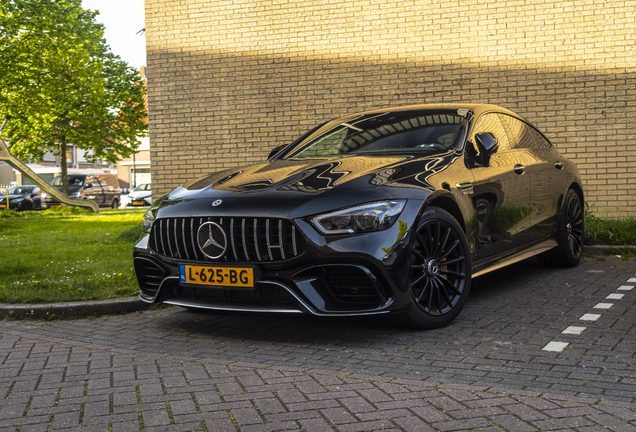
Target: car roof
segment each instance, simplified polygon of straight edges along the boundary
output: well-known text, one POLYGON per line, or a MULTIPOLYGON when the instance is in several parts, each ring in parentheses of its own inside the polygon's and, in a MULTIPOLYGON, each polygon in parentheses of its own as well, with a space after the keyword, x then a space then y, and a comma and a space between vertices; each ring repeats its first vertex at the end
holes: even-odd
POLYGON ((524 118, 510 110, 500 106, 491 104, 458 103, 439 103, 435 104, 426 104, 408 105, 395 107, 391 107, 360 112, 353 114, 371 114, 387 112, 392 112, 416 110, 446 110, 467 109, 474 112, 477 116, 486 112, 497 112, 507 114, 527 122, 524 118))

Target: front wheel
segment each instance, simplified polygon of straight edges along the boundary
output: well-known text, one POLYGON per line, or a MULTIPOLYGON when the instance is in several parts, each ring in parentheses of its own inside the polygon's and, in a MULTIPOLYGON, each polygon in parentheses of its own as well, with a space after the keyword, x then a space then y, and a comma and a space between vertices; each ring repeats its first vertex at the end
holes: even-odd
POLYGON ((113 209, 117 209, 119 207, 119 203, 118 199, 115 198, 112 202, 111 207, 113 209))
POLYGON ((423 213, 413 235, 410 254, 410 283, 412 302, 410 309, 395 317, 400 323, 414 328, 429 329, 442 327, 453 321, 461 311, 469 294, 471 282, 471 258, 466 237, 460 225, 449 213, 442 209, 431 207, 423 213))
POLYGON ((557 232, 557 238, 558 246, 548 251, 541 254, 537 257, 541 264, 552 267, 575 267, 580 261, 582 254, 584 242, 584 210, 579 196, 574 190, 570 189, 566 195, 560 217, 557 232))

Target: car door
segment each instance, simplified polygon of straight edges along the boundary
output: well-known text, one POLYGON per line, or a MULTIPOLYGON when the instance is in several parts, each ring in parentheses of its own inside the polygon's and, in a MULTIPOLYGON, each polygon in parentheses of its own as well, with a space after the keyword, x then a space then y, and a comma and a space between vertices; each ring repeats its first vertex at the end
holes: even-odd
POLYGON ((526 169, 532 179, 530 224, 531 224, 530 235, 532 240, 539 240, 548 236, 556 229, 561 197, 565 188, 565 173, 562 169, 564 165, 560 159, 560 155, 553 145, 539 132, 532 126, 512 116, 501 114, 500 117, 511 138, 513 148, 517 149, 524 157, 526 169))
POLYGON ((477 260, 494 258, 511 253, 529 242, 528 231, 530 227, 531 175, 524 167, 529 163, 524 155, 512 148, 508 135, 497 113, 484 113, 477 119, 468 145, 475 145, 475 135, 482 133, 491 133, 498 142, 498 149, 490 158, 489 162, 483 166, 476 165, 471 167, 473 178, 473 204, 477 215, 478 243, 477 260))

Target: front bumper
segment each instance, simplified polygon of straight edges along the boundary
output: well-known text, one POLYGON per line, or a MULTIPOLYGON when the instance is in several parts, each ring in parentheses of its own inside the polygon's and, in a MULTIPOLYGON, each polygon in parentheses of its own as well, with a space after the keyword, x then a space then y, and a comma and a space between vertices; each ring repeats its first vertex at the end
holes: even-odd
MULTIPOLYGON (((159 245, 160 241, 146 234, 134 248, 134 264, 140 288, 140 299, 147 302, 171 304, 188 307, 219 310, 289 313, 308 313, 321 316, 336 316, 381 314, 408 308, 411 302, 409 282, 409 250, 411 229, 417 219, 422 202, 409 199, 397 222, 387 230, 365 234, 341 236, 323 236, 302 218, 290 221, 302 236, 304 243, 302 252, 291 258, 266 261, 257 261, 253 255, 250 261, 244 261, 245 256, 237 255, 238 261, 230 263, 193 259, 191 250, 186 258, 183 248, 180 256, 159 245), (259 276, 253 289, 223 288, 187 284, 181 281, 179 268, 181 264, 241 267, 254 266, 259 276)), ((186 222, 168 226, 168 232, 188 237, 186 222)), ((175 249, 180 250, 178 244, 172 243, 175 249)))

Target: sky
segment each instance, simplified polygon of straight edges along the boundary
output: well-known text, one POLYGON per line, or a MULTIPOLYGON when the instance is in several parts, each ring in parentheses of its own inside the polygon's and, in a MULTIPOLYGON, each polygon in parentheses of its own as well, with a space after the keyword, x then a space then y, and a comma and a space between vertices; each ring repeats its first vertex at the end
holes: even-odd
POLYGON ((105 38, 113 53, 118 55, 132 67, 138 69, 146 64, 145 36, 141 33, 135 34, 145 27, 144 20, 144 0, 82 0, 83 9, 99 10, 96 21, 105 25, 105 38))

